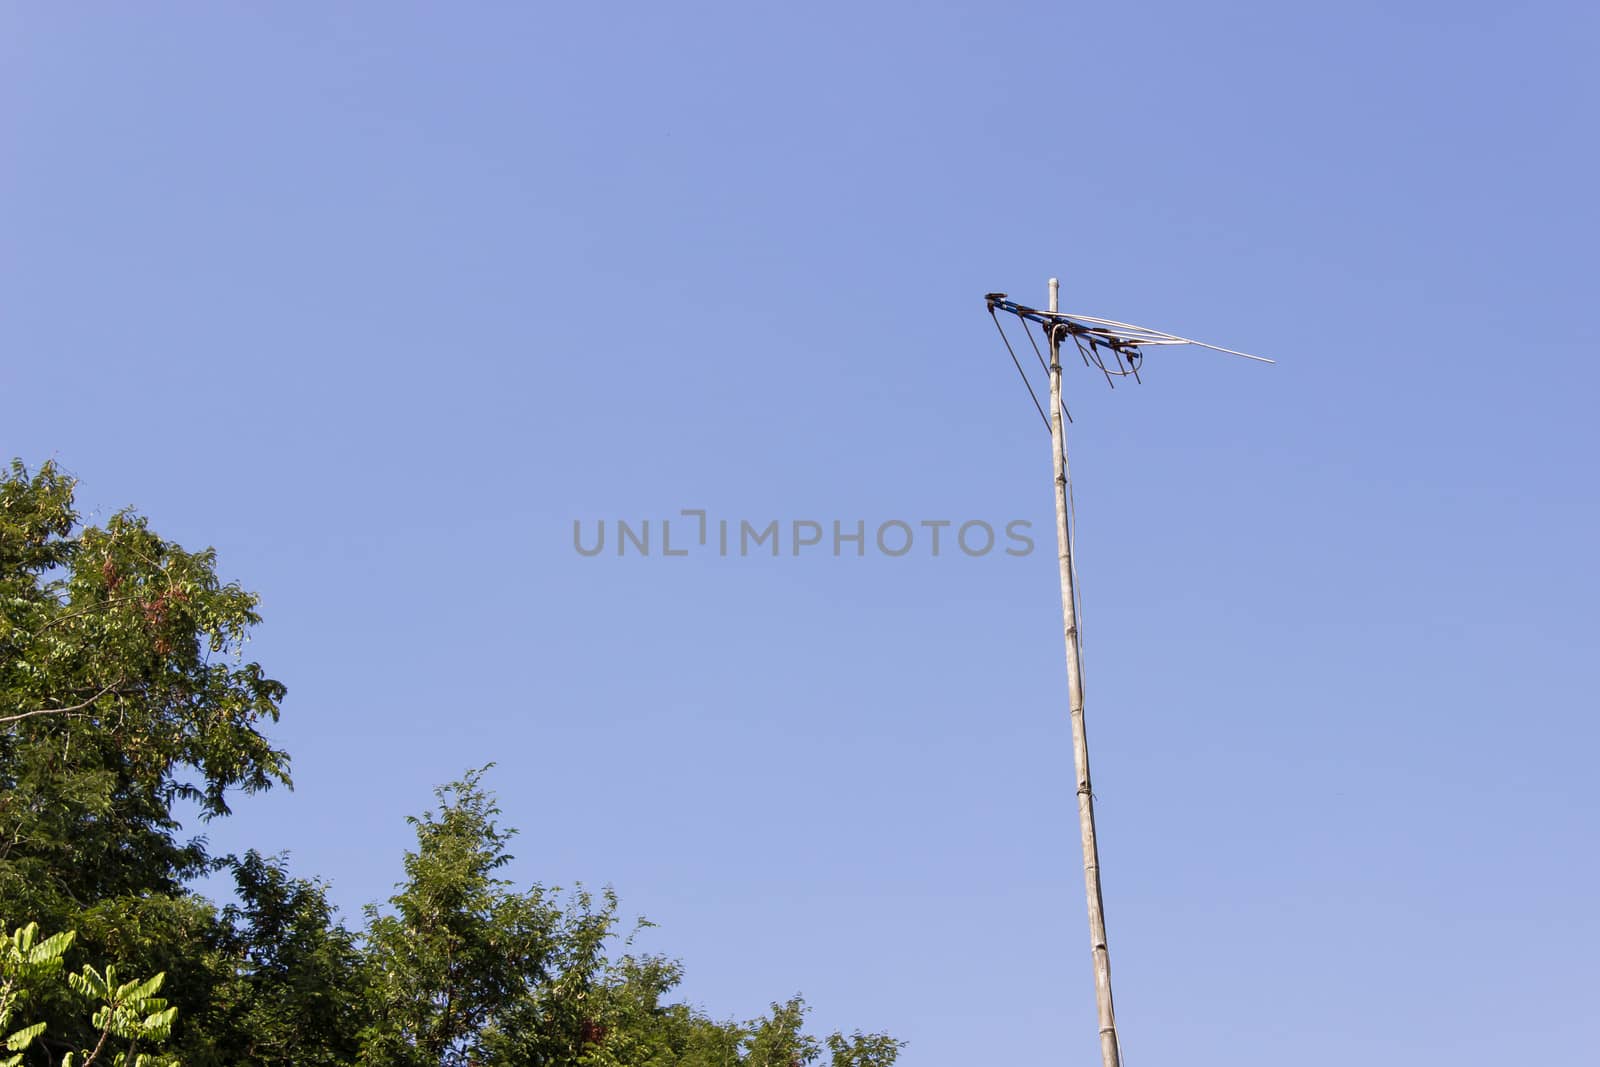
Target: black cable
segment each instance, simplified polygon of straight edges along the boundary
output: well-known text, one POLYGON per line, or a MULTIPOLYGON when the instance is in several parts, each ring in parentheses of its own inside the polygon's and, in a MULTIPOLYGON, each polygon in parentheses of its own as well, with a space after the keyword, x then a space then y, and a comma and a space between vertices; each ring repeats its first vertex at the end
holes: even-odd
POLYGON ((1042 369, 1048 377, 1050 372, 1047 364, 1037 343, 1034 339, 1027 318, 1022 318, 1022 323, 1036 354, 1036 357, 1042 369))
POLYGON ((1049 419, 1045 414, 1036 394, 1013 349, 999 322, 992 304, 989 309, 998 331, 1024 383, 1047 430, 1051 429, 1049 419))

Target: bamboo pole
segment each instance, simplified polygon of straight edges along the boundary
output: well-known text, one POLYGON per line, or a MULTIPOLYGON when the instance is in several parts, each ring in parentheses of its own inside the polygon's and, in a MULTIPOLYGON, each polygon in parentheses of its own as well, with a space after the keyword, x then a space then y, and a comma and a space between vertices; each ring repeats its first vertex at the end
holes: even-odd
MULTIPOLYGON (((1094 814, 1085 724, 1082 673, 1072 541, 1068 509, 1068 467, 1063 419, 1060 341, 1056 327, 1050 327, 1050 422, 1052 439, 1057 539, 1077 798, 1094 971, 1099 1032, 1103 1067, 1120 1067, 1120 1050, 1115 1023, 1094 814)), ((1049 279, 1049 311, 1059 312, 1059 281, 1049 279)))

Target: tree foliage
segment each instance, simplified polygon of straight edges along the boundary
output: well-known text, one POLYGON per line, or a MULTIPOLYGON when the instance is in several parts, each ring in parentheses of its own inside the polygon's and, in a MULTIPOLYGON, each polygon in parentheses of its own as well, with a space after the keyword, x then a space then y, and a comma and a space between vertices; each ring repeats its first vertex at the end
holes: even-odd
POLYGON ((42 1020, 7 1033, 19 1007, 38 999, 53 988, 71 990, 91 1006, 88 1028, 95 1037, 92 1047, 67 1050, 60 1059, 62 1067, 176 1067, 176 1061, 167 1055, 140 1050, 167 1042, 178 1010, 156 995, 165 980, 162 974, 141 980, 118 982, 115 967, 109 966, 102 972, 88 964, 78 973, 66 974, 65 984, 59 982, 65 952, 76 936, 71 930, 38 941, 37 922, 17 929, 0 946, 0 1050, 0 1067, 17 1067, 50 1027, 42 1020))
POLYGON ((222 1062, 255 1064, 264 1067, 328 1067, 355 1062, 359 1049, 359 1035, 365 1023, 366 969, 359 937, 340 924, 323 884, 290 876, 281 858, 266 858, 253 851, 232 862, 236 901, 223 909, 217 947, 229 971, 206 1008, 204 1026, 214 1037, 215 1056, 222 1062))
POLYGON ((508 846, 515 833, 497 825, 498 808, 479 770, 437 791, 438 809, 412 819, 418 846, 405 857, 406 878, 384 910, 369 907, 367 938, 374 1001, 361 1061, 379 1067, 542 1065, 549 1067, 795 1067, 819 1062, 826 1049, 833 1067, 890 1067, 902 1045, 886 1035, 832 1034, 823 1043, 803 1032, 806 1008, 799 996, 773 1006, 768 1016, 742 1023, 716 1021, 688 1005, 667 1000, 683 978, 680 964, 662 956, 611 952, 629 948, 643 920, 621 939, 618 900, 608 888, 597 896, 581 888, 566 894, 536 884, 521 890, 495 874, 511 860, 508 846))
POLYGON ((127 511, 113 516, 105 526, 75 531, 71 480, 49 463, 33 476, 17 463, 0 485, 0 862, 0 900, 27 900, 46 914, 65 906, 140 894, 173 894, 208 865, 202 840, 182 840, 171 806, 179 797, 196 803, 205 818, 227 814, 229 790, 257 791, 288 780, 286 754, 271 745, 261 728, 276 719, 285 687, 239 657, 249 628, 258 622, 256 596, 216 578, 214 551, 189 552, 153 533, 145 519, 127 511))
POLYGON ((301 1067, 762 1067, 891 1067, 902 1045, 882 1034, 809 1036, 800 997, 773 1004, 769 1014, 745 1022, 719 1021, 672 997, 683 976, 675 959, 631 951, 642 920, 624 931, 615 894, 516 886, 504 877, 513 838, 480 769, 436 791, 437 807, 411 819, 417 845, 403 857, 404 878, 384 907, 369 907, 359 931, 343 926, 321 882, 292 876, 282 857, 209 855, 203 837, 186 837, 174 805, 185 804, 203 820, 227 816, 232 797, 290 783, 288 756, 267 738, 286 690, 242 654, 257 615, 257 596, 218 578, 213 550, 190 551, 157 535, 144 517, 124 510, 100 526, 80 526, 73 508, 73 479, 51 463, 32 471, 17 462, 0 479, 0 930, 15 930, 0 942, 0 1067, 295 1065, 301 1067), (235 899, 220 907, 193 891, 195 877, 221 869, 232 871, 235 899))

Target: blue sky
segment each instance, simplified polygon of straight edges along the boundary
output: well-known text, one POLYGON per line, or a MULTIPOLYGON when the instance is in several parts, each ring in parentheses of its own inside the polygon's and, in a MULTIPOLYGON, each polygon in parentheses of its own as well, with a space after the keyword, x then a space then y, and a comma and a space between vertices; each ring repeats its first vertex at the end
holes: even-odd
POLYGON ((803 990, 821 1027, 887 1029, 910 1041, 910 1067, 1094 1059, 1093 1000, 1070 777, 1046 439, 982 308, 991 289, 1039 303, 1057 274, 1065 306, 1278 356, 1271 368, 1193 350, 1152 354, 1142 387, 1117 388, 1069 370, 1088 694, 1114 975, 1127 1064, 1576 1063, 1593 1054, 1597 974, 1594 650, 1596 392, 1593 9, 1574 4, 1258 5, 327 5, 9 6, 1 16, 0 452, 75 470, 91 516, 132 504, 265 598, 253 654, 291 687, 278 736, 294 754, 297 790, 241 801, 213 845, 290 850, 296 871, 328 877, 348 915, 387 893, 429 788, 487 760, 518 840, 518 879, 615 885, 627 910, 658 922, 644 944, 685 959, 687 996, 719 1016, 745 1016, 803 990), (1032 521, 1042 549, 1026 556, 580 558, 572 521, 662 519, 685 507, 737 519, 1032 521))

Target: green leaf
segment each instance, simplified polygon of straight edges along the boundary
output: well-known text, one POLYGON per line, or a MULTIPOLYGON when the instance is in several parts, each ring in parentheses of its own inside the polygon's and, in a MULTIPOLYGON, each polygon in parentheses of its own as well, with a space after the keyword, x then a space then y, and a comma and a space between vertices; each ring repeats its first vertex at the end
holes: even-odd
POLYGON ((59 932, 36 945, 28 952, 28 962, 33 965, 46 965, 60 959, 76 938, 76 930, 59 932))
POLYGON ((13 1052, 19 1052, 26 1049, 34 1039, 45 1031, 47 1023, 39 1022, 15 1032, 8 1036, 5 1042, 6 1049, 13 1052))

